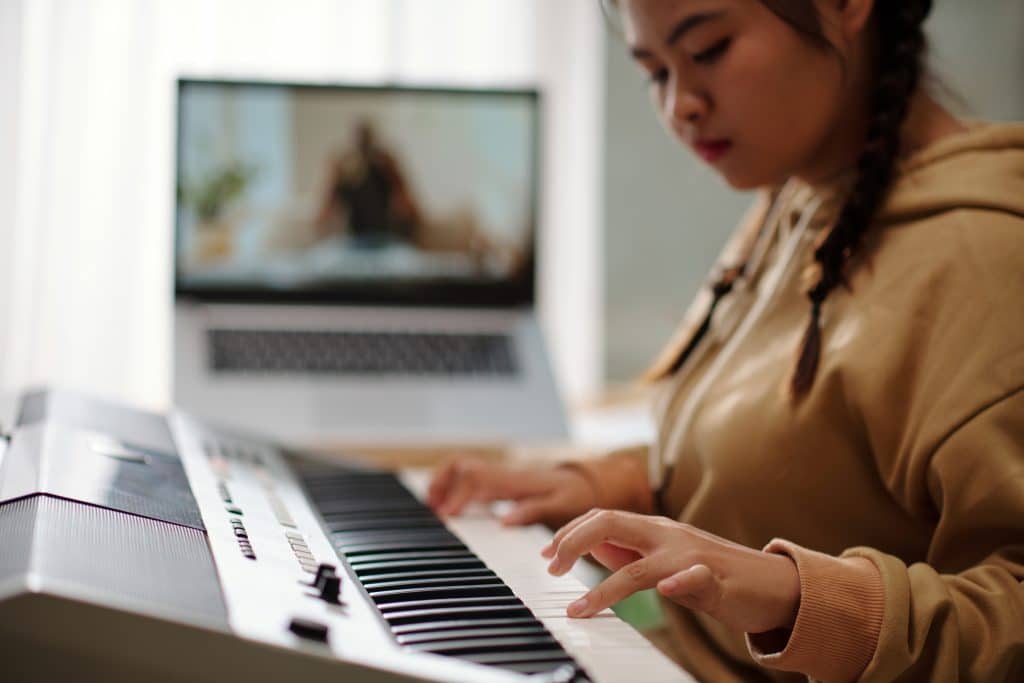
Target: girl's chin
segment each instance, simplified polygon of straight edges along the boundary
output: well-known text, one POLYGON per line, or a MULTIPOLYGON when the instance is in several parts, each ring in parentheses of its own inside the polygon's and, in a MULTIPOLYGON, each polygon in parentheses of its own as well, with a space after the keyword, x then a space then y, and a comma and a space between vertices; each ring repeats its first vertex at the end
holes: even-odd
POLYGON ((771 185, 773 184, 755 177, 738 173, 727 173, 723 172, 719 174, 731 188, 738 191, 748 191, 771 185))
POLYGON ((771 177, 763 173, 758 173, 750 169, 731 167, 717 169, 719 174, 730 187, 738 191, 747 191, 767 187, 774 187, 783 183, 786 179, 771 177))

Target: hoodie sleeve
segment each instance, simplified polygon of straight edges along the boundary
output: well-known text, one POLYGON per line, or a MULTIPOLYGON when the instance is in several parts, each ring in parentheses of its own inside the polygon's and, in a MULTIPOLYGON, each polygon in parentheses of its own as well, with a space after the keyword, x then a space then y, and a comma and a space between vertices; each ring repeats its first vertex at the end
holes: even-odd
POLYGON ((868 558, 879 568, 884 586, 884 614, 876 650, 860 679, 866 682, 901 680, 928 681, 997 681, 1024 680, 1024 463, 1024 389, 1020 389, 985 408, 949 436, 932 457, 928 473, 928 487, 939 517, 926 562, 907 565, 897 558, 868 548, 851 549, 844 555, 868 558))
POLYGON ((766 652, 759 646, 759 636, 747 637, 752 656, 764 666, 803 673, 814 679, 871 683, 894 681, 1024 681, 1024 399, 1024 389, 1019 389, 982 409, 947 438, 936 451, 928 469, 928 488, 939 515, 927 561, 908 565, 900 559, 872 548, 849 548, 839 559, 776 540, 765 549, 790 556, 797 563, 804 593, 795 625, 782 651, 766 652))

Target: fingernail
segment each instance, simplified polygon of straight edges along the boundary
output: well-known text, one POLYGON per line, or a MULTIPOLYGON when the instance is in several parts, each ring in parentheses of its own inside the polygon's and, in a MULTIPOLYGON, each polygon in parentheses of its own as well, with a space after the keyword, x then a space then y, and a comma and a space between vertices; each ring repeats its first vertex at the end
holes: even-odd
POLYGON ((662 581, 660 586, 663 591, 668 592, 673 592, 678 586, 678 582, 675 578, 670 578, 662 581))
POLYGON ((540 554, 544 557, 550 557, 552 553, 553 549, 552 545, 550 543, 540 550, 540 554))
POLYGON ((559 569, 559 561, 557 557, 551 561, 548 566, 547 571, 551 574, 556 574, 559 569))
POLYGON ((580 616, 584 613, 588 606, 588 600, 585 598, 580 598, 568 606, 567 613, 571 616, 580 616))

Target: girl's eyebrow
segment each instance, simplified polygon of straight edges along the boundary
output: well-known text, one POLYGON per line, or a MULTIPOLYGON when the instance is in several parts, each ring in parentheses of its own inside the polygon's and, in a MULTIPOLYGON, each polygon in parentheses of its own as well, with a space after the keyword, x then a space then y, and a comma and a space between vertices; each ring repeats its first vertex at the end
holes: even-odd
MULTIPOLYGON (((713 12, 696 13, 683 18, 673 26, 665 41, 665 45, 669 47, 682 38, 686 33, 700 25, 718 18, 725 14, 726 10, 721 10, 713 12)), ((640 47, 636 47, 630 50, 634 58, 639 59, 649 58, 653 55, 646 49, 640 47)))

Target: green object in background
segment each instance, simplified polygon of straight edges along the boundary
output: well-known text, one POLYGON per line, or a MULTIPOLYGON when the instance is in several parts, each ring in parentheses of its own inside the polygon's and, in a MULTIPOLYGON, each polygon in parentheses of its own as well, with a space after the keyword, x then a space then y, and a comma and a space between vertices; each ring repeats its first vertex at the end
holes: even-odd
POLYGON ((634 594, 621 601, 612 607, 613 613, 639 631, 645 631, 655 629, 663 626, 665 619, 660 603, 660 599, 655 589, 648 589, 634 594))
MULTIPOLYGON (((664 625, 665 619, 656 590, 648 589, 634 594, 612 606, 613 612, 621 619, 641 632, 656 629, 664 625)), ((610 575, 608 570, 588 556, 577 563, 573 570, 573 574, 589 588, 593 588, 610 575)))

